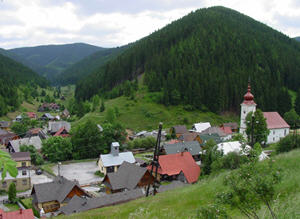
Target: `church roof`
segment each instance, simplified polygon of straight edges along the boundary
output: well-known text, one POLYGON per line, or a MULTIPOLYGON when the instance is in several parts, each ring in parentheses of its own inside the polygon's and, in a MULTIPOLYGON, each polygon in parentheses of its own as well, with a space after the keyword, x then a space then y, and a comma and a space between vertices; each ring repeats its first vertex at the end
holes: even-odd
POLYGON ((244 99, 243 104, 252 105, 256 105, 256 103, 254 101, 254 96, 251 92, 251 86, 249 81, 248 83, 248 90, 246 94, 244 95, 244 99))
POLYGON ((278 112, 263 112, 264 117, 266 118, 267 128, 270 129, 286 128, 290 128, 290 127, 286 122, 279 114, 278 112))

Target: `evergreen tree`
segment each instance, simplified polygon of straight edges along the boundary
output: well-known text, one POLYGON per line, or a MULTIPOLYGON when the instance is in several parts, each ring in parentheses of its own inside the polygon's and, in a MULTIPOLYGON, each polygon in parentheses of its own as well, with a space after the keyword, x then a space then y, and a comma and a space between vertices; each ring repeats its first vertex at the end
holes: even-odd
POLYGON ((297 93, 297 95, 295 103, 295 110, 298 115, 300 115, 300 88, 297 93))
POLYGON ((16 191, 17 193, 16 189, 16 185, 12 182, 9 187, 8 194, 8 199, 10 203, 15 203, 17 202, 16 191))
POLYGON ((267 129, 266 119, 260 109, 257 109, 254 114, 254 116, 252 116, 253 114, 252 112, 248 113, 248 114, 246 117, 246 133, 248 137, 248 142, 252 144, 253 143, 253 145, 250 145, 253 147, 256 142, 261 143, 259 144, 265 143, 267 142, 267 138, 270 132, 268 128, 267 129), (253 141, 252 143, 251 140, 252 136, 253 137, 253 141), (253 127, 253 131, 252 129, 253 127))
POLYGON ((104 112, 105 108, 104 101, 102 98, 100 109, 100 112, 104 112))

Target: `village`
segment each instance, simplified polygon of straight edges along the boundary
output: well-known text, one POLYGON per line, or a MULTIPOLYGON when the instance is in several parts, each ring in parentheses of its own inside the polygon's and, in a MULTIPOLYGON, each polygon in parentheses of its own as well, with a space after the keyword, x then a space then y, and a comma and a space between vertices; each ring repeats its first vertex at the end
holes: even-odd
MULTIPOLYGON (((207 144, 215 143, 215 148, 224 156, 232 152, 246 155, 253 149, 253 135, 254 113, 257 109, 249 82, 247 92, 241 105, 240 125, 234 122, 219 124, 219 126, 212 126, 208 121, 196 121, 192 127, 187 127, 179 124, 172 127, 164 127, 160 130, 133 132, 127 135, 125 142, 111 142, 109 151, 105 153, 99 153, 97 159, 92 159, 58 162, 49 162, 48 168, 43 168, 43 165, 34 165, 32 158, 39 156, 47 159, 46 155, 42 153, 43 142, 55 137, 62 138, 70 138, 71 123, 66 120, 71 116, 67 109, 60 111, 59 104, 43 104, 38 110, 43 113, 39 118, 35 112, 29 112, 17 116, 14 121, 9 122, 5 121, 0 121, 0 138, 1 150, 8 152, 17 164, 18 174, 16 178, 12 177, 8 174, 1 183, 0 189, 7 192, 11 184, 15 184, 19 196, 27 201, 20 200, 19 205, 22 210, 16 211, 23 214, 33 215, 32 208, 36 215, 50 217, 63 214, 67 215, 126 202, 146 196, 148 192, 153 195, 169 190, 196 183, 201 179, 202 166, 207 144), (20 135, 13 133, 10 128, 13 123, 22 123, 25 119, 42 121, 43 127, 35 127, 20 135), (149 147, 129 148, 129 144, 137 139, 146 139, 150 137, 155 140, 149 147), (249 113, 253 115, 250 123, 246 120, 249 113), (247 127, 250 127, 250 135, 247 142, 247 127), (33 149, 24 151, 24 146, 33 147, 33 149), (57 116, 52 116, 50 112, 56 112, 57 116)), ((269 133, 265 145, 276 143, 290 133, 290 127, 277 112, 263 112, 269 133)), ((272 150, 262 150, 259 155, 259 160, 268 159, 272 150)), ((8 202, 6 195, 0 197, 2 209, 7 209, 4 204, 8 202)), ((104 131, 101 124, 97 124, 99 135, 104 131)))

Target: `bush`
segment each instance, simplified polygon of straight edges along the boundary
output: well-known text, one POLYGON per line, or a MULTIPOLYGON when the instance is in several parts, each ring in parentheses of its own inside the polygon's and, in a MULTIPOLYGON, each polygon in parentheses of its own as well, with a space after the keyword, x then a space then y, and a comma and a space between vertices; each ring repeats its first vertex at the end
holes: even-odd
POLYGON ((289 135, 284 138, 281 139, 277 145, 276 150, 277 153, 287 152, 297 148, 300 148, 300 136, 298 135, 289 135))
POLYGON ((128 142, 128 148, 130 149, 145 148, 147 149, 154 148, 155 144, 156 144, 156 140, 155 138, 150 136, 150 137, 143 138, 139 138, 132 141, 128 142))
POLYGON ((100 177, 104 177, 104 174, 98 170, 93 174, 100 177))
POLYGON ((11 183, 9 187, 8 194, 8 199, 10 203, 15 203, 17 202, 16 191, 16 185, 13 183, 11 183))
POLYGON ((240 153, 233 152, 231 152, 217 160, 215 160, 212 164, 212 171, 215 172, 221 169, 236 169, 240 167, 240 166, 248 161, 247 156, 243 155, 238 154, 240 153))

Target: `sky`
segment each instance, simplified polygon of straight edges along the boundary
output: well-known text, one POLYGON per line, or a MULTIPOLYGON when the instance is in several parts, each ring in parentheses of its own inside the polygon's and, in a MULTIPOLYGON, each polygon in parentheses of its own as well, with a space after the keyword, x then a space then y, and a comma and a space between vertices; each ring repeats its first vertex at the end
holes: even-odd
POLYGON ((55 44, 64 44, 69 43, 82 42, 103 47, 112 47, 121 46, 135 41, 152 33, 153 32, 199 8, 205 8, 213 6, 223 6, 236 10, 257 20, 291 37, 300 36, 300 0, 85 0, 0 0, 0 48, 8 49, 20 47, 55 44))

